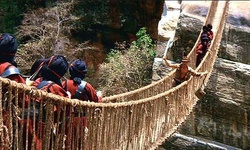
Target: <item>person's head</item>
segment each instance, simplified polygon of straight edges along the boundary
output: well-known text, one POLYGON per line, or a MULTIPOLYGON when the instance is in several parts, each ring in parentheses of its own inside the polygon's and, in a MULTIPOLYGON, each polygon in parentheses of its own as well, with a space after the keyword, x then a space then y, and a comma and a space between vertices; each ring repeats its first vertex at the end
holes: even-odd
POLYGON ((44 80, 49 80, 54 82, 60 85, 61 85, 60 79, 64 76, 67 71, 68 67, 68 63, 65 57, 61 55, 56 55, 51 57, 50 57, 48 61, 45 62, 41 71, 41 76, 42 76, 44 80))
POLYGON ((82 80, 84 79, 87 72, 88 71, 87 66, 85 62, 85 61, 78 59, 74 60, 70 65, 69 70, 70 75, 72 79, 76 77, 82 79, 82 80))
POLYGON ((77 59, 75 60, 71 63, 69 68, 70 78, 71 79, 77 84, 79 84, 82 82, 80 81, 84 79, 87 72, 88 71, 86 63, 83 60, 77 59))
POLYGON ((30 73, 31 75, 35 73, 42 65, 47 63, 48 62, 50 58, 39 58, 41 59, 37 59, 33 64, 31 67, 30 73))
POLYGON ((182 58, 187 58, 188 54, 186 51, 183 51, 182 56, 182 58))
POLYGON ((183 56, 182 59, 181 64, 187 65, 189 61, 188 57, 187 56, 187 52, 183 52, 183 56))
POLYGON ((212 30, 212 25, 211 24, 207 24, 207 28, 209 32, 210 31, 212 30))
POLYGON ((205 33, 208 29, 207 26, 203 26, 203 28, 202 28, 205 33))
POLYGON ((186 59, 182 59, 182 63, 181 64, 186 66, 186 64, 187 66, 189 61, 186 57, 186 59))
POLYGON ((0 62, 9 62, 13 64, 14 65, 16 65, 15 61, 14 63, 14 58, 17 51, 18 45, 17 39, 11 34, 7 33, 3 33, 0 37, 0 62))

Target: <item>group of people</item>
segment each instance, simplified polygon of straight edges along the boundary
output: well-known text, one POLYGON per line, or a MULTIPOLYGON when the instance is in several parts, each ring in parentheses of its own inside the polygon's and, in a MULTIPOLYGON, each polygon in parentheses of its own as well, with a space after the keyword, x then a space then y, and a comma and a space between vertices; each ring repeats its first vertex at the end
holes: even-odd
POLYGON ((34 86, 39 89, 46 89, 47 92, 53 93, 57 95, 74 99, 87 100, 95 102, 101 102, 102 95, 98 94, 91 84, 84 81, 84 79, 88 71, 86 63, 82 60, 78 59, 74 60, 70 65, 64 56, 60 55, 55 55, 48 58, 42 58, 35 61, 31 68, 31 77, 26 79, 26 85, 34 86), (68 70, 70 74, 70 78, 68 79, 63 78, 67 71, 68 70), (62 82, 60 82, 64 79, 66 79, 62 82))
MULTIPOLYGON (((60 55, 55 55, 48 58, 42 58, 35 61, 30 70, 31 74, 30 78, 25 79, 20 72, 14 59, 17 51, 18 45, 17 39, 11 34, 7 33, 3 33, 0 37, 0 73, 1 77, 7 78, 16 82, 25 84, 44 91, 68 98, 77 99, 85 101, 100 102, 102 101, 102 96, 101 92, 97 92, 89 82, 83 81, 88 71, 86 63, 82 60, 78 59, 69 64, 64 56, 60 55), (69 70, 70 77, 69 79, 65 79, 64 75, 68 72, 69 70)), ((19 123, 25 124, 29 124, 29 136, 33 136, 33 125, 31 118, 29 123, 27 120, 23 119, 19 123)), ((20 108, 25 100, 25 107, 27 107, 30 101, 28 97, 23 100, 23 96, 17 99, 19 99, 20 108)), ((39 137, 34 137, 36 145, 36 149, 41 149, 42 144, 42 139, 39 139, 39 137)), ((86 125, 86 117, 87 116, 83 117, 84 121, 84 125, 86 125)), ((40 103, 40 99, 34 101, 39 105, 40 103)), ((3 118, 9 114, 3 112, 3 118)), ((54 112, 56 113, 57 109, 54 105, 54 112)), ((27 148, 32 148, 30 144, 27 148)), ((32 137, 29 137, 31 141, 32 137)))
POLYGON ((203 26, 203 30, 200 37, 200 41, 201 41, 198 46, 196 50, 196 67, 198 67, 198 66, 201 62, 207 51, 210 45, 211 40, 213 39, 213 35, 212 26, 211 24, 207 24, 206 26, 203 26))
MULTIPOLYGON (((176 86, 180 84, 185 81, 187 81, 190 77, 191 76, 202 76, 207 74, 207 71, 203 72, 197 72, 190 67, 188 65, 189 60, 188 60, 186 51, 185 53, 184 51, 182 60, 180 64, 172 64, 168 62, 166 55, 163 58, 164 61, 167 66, 173 68, 171 69, 176 69, 175 75, 173 83, 173 86, 176 86)), ((212 24, 208 24, 205 26, 203 26, 203 30, 200 37, 200 42, 196 50, 196 68, 200 64, 207 51, 211 41, 213 38, 212 24)))

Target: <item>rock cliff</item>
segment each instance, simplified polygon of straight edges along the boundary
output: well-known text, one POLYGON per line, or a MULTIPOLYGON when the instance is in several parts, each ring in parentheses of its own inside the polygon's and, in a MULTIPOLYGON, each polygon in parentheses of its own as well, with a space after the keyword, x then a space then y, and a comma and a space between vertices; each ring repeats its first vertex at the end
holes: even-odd
MULTIPOLYGON (((249 13, 246 6, 248 6, 250 2, 230 2, 229 13, 227 19, 226 27, 224 30, 223 38, 221 42, 221 46, 219 50, 219 57, 216 62, 212 75, 206 88, 207 95, 202 99, 199 102, 195 108, 195 111, 180 129, 179 132, 183 134, 202 137, 232 146, 244 149, 249 149, 250 141, 249 127, 250 123, 249 121, 250 117, 250 92, 249 94, 250 81, 249 48, 249 41, 248 37, 250 32, 249 23, 249 13)), ((204 21, 208 8, 205 3, 201 5, 192 3, 187 1, 182 3, 182 10, 176 32, 177 39, 174 45, 171 49, 171 55, 173 60, 176 61, 181 57, 181 50, 188 50, 193 47, 204 21)), ((164 73, 159 73, 158 76, 164 76, 164 73)), ((164 70, 164 66, 160 65, 162 70, 164 70)))

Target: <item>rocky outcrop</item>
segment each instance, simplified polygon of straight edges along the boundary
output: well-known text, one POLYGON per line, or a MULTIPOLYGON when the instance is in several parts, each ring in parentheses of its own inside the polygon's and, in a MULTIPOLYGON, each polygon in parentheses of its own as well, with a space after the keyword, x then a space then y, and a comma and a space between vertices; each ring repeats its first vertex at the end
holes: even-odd
MULTIPOLYGON (((219 52, 219 57, 226 59, 243 63, 248 64, 250 64, 249 50, 250 44, 250 39, 248 38, 250 35, 250 29, 246 27, 242 26, 238 26, 229 24, 227 24, 225 29, 225 33, 223 39, 220 54, 219 52)), ((228 18, 230 19, 230 14, 228 18)))
POLYGON ((236 105, 241 106, 250 106, 250 95, 249 91, 250 83, 250 65, 245 64, 231 61, 223 59, 218 58, 215 64, 210 81, 207 87, 208 90, 218 96, 220 101, 228 102, 231 101, 236 105))
POLYGON ((181 129, 180 132, 190 135, 194 135, 207 138, 222 143, 240 148, 249 149, 250 138, 249 129, 250 121, 249 123, 250 113, 250 95, 249 91, 250 83, 250 65, 239 63, 218 58, 206 89, 207 94, 203 99, 199 101, 195 109, 194 113, 181 129))
POLYGON ((84 20, 81 25, 88 28, 84 29, 85 28, 81 28, 80 33, 76 31, 75 32, 76 35, 81 33, 81 37, 86 40, 90 40, 97 41, 101 42, 104 48, 113 48, 115 42, 131 41, 135 40, 136 34, 141 27, 146 27, 148 32, 153 39, 153 40, 157 40, 158 36, 158 31, 157 27, 163 11, 163 6, 164 0, 158 0, 136 1, 132 0, 122 1, 111 0, 107 1, 90 1, 88 0, 81 3, 80 2, 81 8, 77 7, 79 11, 85 11, 85 15, 82 19, 84 20), (88 7, 93 7, 89 10, 88 7))
MULTIPOLYGON (((249 18, 247 17, 248 11, 242 12, 240 11, 248 10, 236 2, 230 2, 230 6, 227 21, 218 55, 220 58, 217 59, 211 76, 206 88, 206 96, 198 102, 193 113, 180 129, 179 132, 186 135, 200 137, 226 144, 232 146, 244 149, 250 149, 250 136, 249 132, 250 121, 249 123, 250 115, 250 95, 249 91, 250 83, 249 47, 249 41, 247 37, 249 36, 249 18), (240 9, 235 8, 237 4, 240 9)), ((204 22, 206 13, 208 9, 207 5, 198 5, 187 2, 182 4, 182 11, 176 33, 177 40, 176 40, 174 45, 170 50, 172 56, 172 60, 177 61, 181 56, 181 51, 184 50, 190 51, 193 46, 202 27, 204 22)), ((158 71, 158 79, 166 74, 158 71)), ((161 63, 159 69, 166 71, 161 63)), ((249 6, 245 3, 242 3, 242 5, 249 6)), ((185 142, 184 140, 178 139, 180 141, 185 142)))
POLYGON ((247 64, 250 64, 249 50, 250 44, 249 33, 250 35, 250 19, 249 8, 247 7, 250 3, 248 1, 236 2, 232 2, 234 1, 230 2, 229 13, 227 17, 227 22, 225 30, 225 34, 223 40, 221 51, 219 55, 219 57, 221 57, 230 60, 247 64))
POLYGON ((158 33, 159 35, 157 43, 157 52, 156 57, 160 57, 160 58, 164 55, 165 51, 172 45, 169 42, 173 43, 176 39, 173 37, 175 37, 176 29, 179 19, 180 13, 180 3, 176 1, 165 1, 161 20, 159 21, 158 28, 158 33))

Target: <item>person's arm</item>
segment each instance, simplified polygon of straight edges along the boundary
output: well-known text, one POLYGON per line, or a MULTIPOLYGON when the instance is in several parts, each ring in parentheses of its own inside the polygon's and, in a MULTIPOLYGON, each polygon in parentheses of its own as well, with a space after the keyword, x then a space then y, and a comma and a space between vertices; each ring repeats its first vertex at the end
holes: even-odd
POLYGON ((97 91, 98 101, 98 102, 102 102, 102 98, 103 96, 102 91, 97 91))
POLYGON ((95 102, 101 102, 102 100, 102 99, 100 96, 99 98, 96 91, 91 84, 87 83, 85 87, 85 88, 87 92, 86 94, 87 94, 89 100, 95 102))
POLYGON ((208 73, 207 71, 203 72, 197 72, 190 67, 189 68, 189 72, 194 76, 202 76, 208 73))
POLYGON ((203 47, 201 43, 197 46, 196 53, 197 54, 202 54, 202 49, 203 47))
POLYGON ((208 38, 209 36, 210 42, 213 38, 213 31, 209 31, 208 34, 208 38))
POLYGON ((174 69, 178 68, 180 66, 177 64, 173 64, 169 63, 166 57, 163 57, 163 61, 164 60, 166 65, 169 67, 173 68, 174 69))
POLYGON ((60 96, 69 98, 69 97, 67 93, 62 87, 57 84, 52 84, 54 85, 49 86, 51 85, 47 85, 50 87, 48 87, 50 92, 48 93, 52 93, 60 96))

